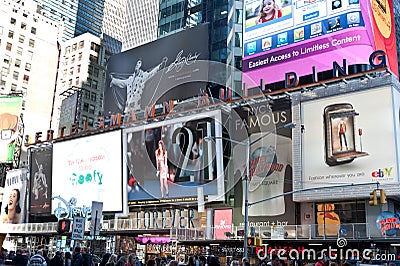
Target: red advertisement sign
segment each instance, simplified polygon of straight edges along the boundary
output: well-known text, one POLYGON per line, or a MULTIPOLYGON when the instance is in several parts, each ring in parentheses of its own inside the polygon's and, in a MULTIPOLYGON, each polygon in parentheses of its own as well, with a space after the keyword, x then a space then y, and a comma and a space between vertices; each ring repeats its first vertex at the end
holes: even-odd
POLYGON ((219 210, 214 210, 214 234, 215 234, 214 238, 217 239, 225 239, 226 237, 226 232, 232 233, 232 209, 221 209, 219 210))

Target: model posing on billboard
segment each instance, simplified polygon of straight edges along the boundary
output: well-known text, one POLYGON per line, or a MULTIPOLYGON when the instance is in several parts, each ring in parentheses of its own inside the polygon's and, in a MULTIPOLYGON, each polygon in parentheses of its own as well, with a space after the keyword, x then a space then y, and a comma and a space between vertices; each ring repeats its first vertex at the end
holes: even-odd
POLYGON ((153 68, 146 71, 141 69, 142 61, 139 59, 136 64, 135 68, 134 73, 130 74, 129 75, 128 79, 122 79, 114 77, 115 74, 110 74, 111 78, 110 86, 113 90, 114 99, 115 98, 120 109, 124 109, 124 113, 129 113, 130 110, 141 110, 141 102, 140 102, 145 85, 146 82, 154 76, 157 72, 165 67, 168 58, 164 57, 161 63, 153 68), (121 98, 120 93, 115 90, 118 89, 126 89, 126 100, 125 107, 123 107, 119 100, 121 98))
POLYGON ((168 171, 167 156, 167 152, 164 143, 161 139, 158 143, 158 147, 156 151, 156 155, 157 175, 158 175, 160 179, 160 183, 161 197, 164 198, 164 189, 165 187, 166 197, 168 197, 168 171))
POLYGON ((44 173, 43 166, 42 164, 39 165, 36 161, 36 163, 38 167, 38 173, 37 171, 34 175, 33 186, 32 191, 35 197, 35 200, 38 200, 40 195, 46 198, 47 199, 48 198, 48 194, 46 178, 44 173))
POLYGON ((260 9, 260 17, 257 21, 257 25, 258 24, 270 21, 274 19, 282 17, 282 11, 281 11, 276 3, 276 0, 262 0, 261 6, 260 9))
POLYGON ((9 199, 5 208, 2 219, 3 223, 11 223, 15 224, 20 222, 21 207, 20 206, 20 193, 19 189, 13 189, 9 195, 9 199))

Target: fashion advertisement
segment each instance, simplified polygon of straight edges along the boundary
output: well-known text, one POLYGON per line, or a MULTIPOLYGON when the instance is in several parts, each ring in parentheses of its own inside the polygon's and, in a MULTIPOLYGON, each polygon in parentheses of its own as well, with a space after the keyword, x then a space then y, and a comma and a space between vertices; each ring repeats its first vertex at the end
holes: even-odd
POLYGON ((18 129, 19 117, 22 109, 22 97, 6 96, 1 96, 0 99, 0 155, 0 163, 12 163, 15 147, 15 141, 19 134, 18 129))
POLYGON ((208 43, 208 24, 203 24, 157 40, 110 57, 107 66, 106 86, 104 98, 104 113, 108 114, 136 112, 146 110, 146 107, 171 100, 185 99, 190 97, 200 95, 202 87, 205 90, 208 77, 208 66, 200 61, 209 60, 208 43))
POLYGON ((364 64, 370 65, 368 55, 377 50, 383 50, 387 55, 387 64, 392 73, 398 73, 398 68, 396 54, 396 44, 393 8, 392 0, 324 0, 314 1, 292 0, 245 0, 244 5, 245 12, 244 25, 244 45, 243 72, 250 76, 253 80, 263 79, 266 84, 283 81, 287 72, 295 72, 300 77, 313 74, 313 65, 318 72, 326 71, 331 69, 334 61, 341 63, 346 59, 348 65, 364 64))
POLYGON ((71 212, 81 212, 84 217, 91 208, 93 201, 103 202, 103 212, 118 212, 122 211, 122 199, 123 195, 122 180, 122 153, 121 130, 115 130, 110 132, 95 134, 75 139, 57 142, 53 143, 52 186, 52 213, 61 218, 72 217, 71 212))
POLYGON ((207 200, 210 195, 222 195, 223 181, 222 169, 220 155, 220 150, 213 141, 205 141, 204 136, 215 136, 221 129, 218 111, 173 119, 140 127, 126 129, 127 148, 126 159, 128 170, 128 205, 137 205, 155 203, 180 203, 200 200, 207 200))
POLYGON ((359 183, 378 182, 382 185, 398 183, 398 172, 396 160, 396 151, 395 130, 393 119, 392 88, 389 86, 349 93, 302 102, 301 109, 303 130, 301 135, 302 165, 302 184, 306 187, 322 187, 332 185, 359 183), (372 99, 377 100, 378 108, 371 108, 372 99))
POLYGON ((36 150, 32 150, 30 155, 31 160, 30 169, 30 214, 50 214, 51 208, 51 188, 52 160, 52 149, 48 149, 43 151, 36 150))
MULTIPOLYGON (((248 211, 250 226, 258 225, 262 226, 285 225, 294 223, 294 212, 289 210, 295 209, 291 196, 283 196, 284 192, 292 191, 292 145, 291 130, 293 129, 287 126, 291 124, 291 111, 289 105, 286 107, 276 108, 268 106, 268 103, 262 103, 252 106, 251 111, 247 108, 237 108, 233 111, 238 114, 239 118, 232 121, 233 130, 237 130, 244 127, 249 131, 251 147, 250 145, 249 171, 250 177, 248 183, 248 200, 250 205, 248 211)), ((235 179, 241 186, 242 201, 241 208, 240 217, 243 217, 245 210, 244 203, 244 199, 246 183, 244 177, 246 174, 246 157, 240 160, 239 156, 233 156, 234 164, 234 172, 238 175, 235 179)), ((242 145, 234 145, 232 154, 246 154, 246 147, 242 145)))
POLYGON ((5 224, 16 224, 24 222, 26 208, 25 203, 27 184, 27 170, 23 169, 16 170, 12 170, 8 171, 6 177, 1 210, 1 222, 5 224))

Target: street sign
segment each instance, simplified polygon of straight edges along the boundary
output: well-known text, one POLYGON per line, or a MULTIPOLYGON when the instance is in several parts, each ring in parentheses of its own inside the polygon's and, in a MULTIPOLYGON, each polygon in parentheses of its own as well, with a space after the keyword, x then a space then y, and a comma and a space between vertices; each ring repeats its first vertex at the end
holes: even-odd
POLYGON ((99 235, 101 226, 102 213, 103 207, 103 202, 100 202, 92 201, 91 216, 90 231, 90 235, 93 236, 99 235))
POLYGON ((73 219, 72 234, 71 239, 76 240, 83 240, 84 236, 85 228, 85 217, 79 217, 75 216, 73 219))

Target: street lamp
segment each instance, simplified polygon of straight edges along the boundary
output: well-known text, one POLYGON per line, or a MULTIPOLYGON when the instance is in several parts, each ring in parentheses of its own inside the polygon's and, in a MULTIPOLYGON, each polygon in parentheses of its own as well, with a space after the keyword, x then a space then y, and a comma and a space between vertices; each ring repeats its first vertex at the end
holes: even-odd
POLYGON ((250 149, 252 145, 258 142, 266 137, 271 134, 281 129, 286 128, 293 128, 297 125, 294 123, 288 123, 281 126, 275 128, 267 132, 256 139, 250 142, 250 137, 248 137, 246 142, 242 142, 238 141, 232 139, 219 136, 205 136, 203 140, 208 141, 218 139, 225 140, 238 145, 246 146, 246 156, 247 160, 246 164, 245 189, 245 199, 244 228, 244 241, 243 245, 244 249, 244 258, 247 258, 248 254, 248 210, 249 206, 248 197, 248 190, 250 170, 251 163, 250 160, 250 149))

